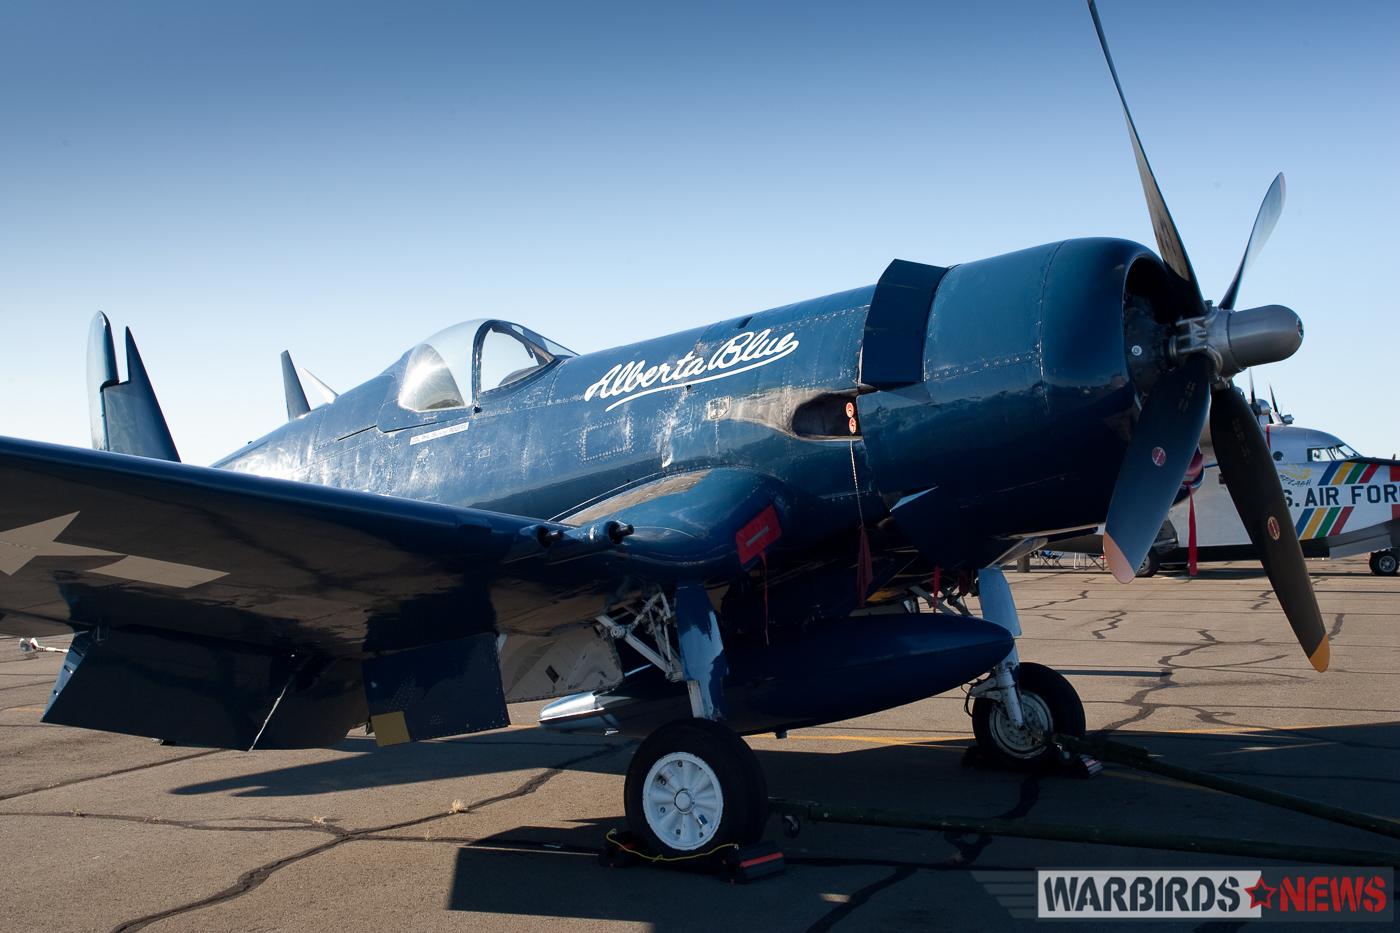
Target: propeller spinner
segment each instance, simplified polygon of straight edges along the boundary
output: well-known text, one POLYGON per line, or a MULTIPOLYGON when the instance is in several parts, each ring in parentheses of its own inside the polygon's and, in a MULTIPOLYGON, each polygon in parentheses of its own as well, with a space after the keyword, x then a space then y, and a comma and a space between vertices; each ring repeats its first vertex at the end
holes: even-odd
POLYGON ((1171 285, 1165 317, 1171 322, 1162 360, 1168 368, 1150 387, 1115 485, 1104 533, 1104 551, 1111 571, 1120 582, 1131 582, 1165 520, 1208 418, 1221 473, 1293 631, 1316 671, 1328 667, 1329 648, 1320 613, 1278 477, 1256 417, 1230 379, 1249 367, 1288 358, 1300 347, 1304 328, 1294 311, 1278 305, 1233 311, 1242 277, 1271 233, 1282 210, 1285 190, 1283 176, 1277 175, 1263 200, 1239 267, 1218 307, 1204 301, 1187 253, 1141 144, 1109 48, 1094 0, 1087 2, 1122 107, 1159 250, 1171 285))

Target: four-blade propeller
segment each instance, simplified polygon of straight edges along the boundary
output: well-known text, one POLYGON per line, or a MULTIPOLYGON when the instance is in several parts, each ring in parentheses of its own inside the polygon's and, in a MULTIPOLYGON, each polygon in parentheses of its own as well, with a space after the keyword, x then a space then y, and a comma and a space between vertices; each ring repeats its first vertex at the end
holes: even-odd
POLYGON ((1251 365, 1287 358, 1301 342, 1302 328, 1292 311, 1277 306, 1233 312, 1241 279, 1270 235, 1281 213, 1285 192, 1283 176, 1278 174, 1264 197, 1240 265, 1218 307, 1205 303, 1187 253, 1141 144, 1106 39, 1094 0, 1087 0, 1098 37, 1120 99, 1158 247, 1171 284, 1170 308, 1164 309, 1173 329, 1164 355, 1173 363, 1150 388, 1115 485, 1104 532, 1105 557, 1114 576, 1123 583, 1133 579, 1165 520, 1209 416, 1212 441, 1223 478, 1291 626, 1315 670, 1324 671, 1330 658, 1326 633, 1274 463, 1256 416, 1231 382, 1231 377, 1251 365))

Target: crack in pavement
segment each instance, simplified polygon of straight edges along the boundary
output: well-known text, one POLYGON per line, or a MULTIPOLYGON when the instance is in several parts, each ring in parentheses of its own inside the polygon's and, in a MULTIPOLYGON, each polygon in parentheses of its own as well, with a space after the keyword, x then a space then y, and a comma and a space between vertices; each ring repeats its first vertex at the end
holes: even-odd
POLYGON ((1334 622, 1328 633, 1329 640, 1334 640, 1339 636, 1346 617, 1346 612, 1338 612, 1335 617, 1334 622))
MULTIPOLYGON (((1018 788, 1018 799, 1008 810, 996 815, 997 819, 1016 819, 1027 816, 1039 800, 1041 787, 1040 783, 1044 773, 1040 771, 1032 771, 1025 776, 1018 788)), ((971 867, 996 837, 985 833, 977 834, 970 842, 965 837, 969 834, 958 832, 949 832, 943 834, 945 840, 958 850, 958 854, 955 858, 956 862, 964 867, 971 867)))
POLYGON ((916 874, 918 869, 908 866, 895 867, 889 875, 853 892, 845 903, 840 904, 806 929, 808 933, 824 933, 865 905, 879 892, 899 884, 916 874))
POLYGON ((225 749, 209 749, 191 754, 149 763, 121 768, 102 773, 44 785, 31 787, 12 792, 0 794, 0 801, 8 800, 27 795, 134 772, 196 759, 226 751, 225 749))
POLYGON ((1107 633, 1114 631, 1125 618, 1128 610, 1125 609, 1114 612, 1098 621, 1109 623, 1102 628, 1093 630, 1091 633, 1095 639, 1103 640, 1107 640, 1107 633))
MULTIPOLYGON (((875 895, 912 877, 919 869, 968 870, 997 837, 984 833, 978 834, 969 840, 966 833, 949 832, 942 834, 944 839, 957 850, 957 854, 941 863, 926 865, 912 865, 908 863, 893 863, 894 870, 888 875, 854 892, 845 903, 839 905, 806 929, 808 933, 819 933, 830 929, 869 902, 875 895)), ((1000 819, 1014 819, 1026 816, 1039 800, 1043 772, 1035 771, 1027 774, 1019 786, 1017 800, 1008 810, 996 815, 1000 819)), ((794 858, 787 861, 794 863, 809 863, 813 860, 794 858)), ((868 864, 853 861, 848 864, 868 864)))
POLYGON ((78 810, 64 811, 0 811, 0 818, 27 817, 50 818, 70 818, 133 823, 157 826, 165 826, 199 831, 234 832, 280 832, 304 830, 343 836, 349 832, 328 819, 260 816, 236 817, 208 820, 183 820, 141 816, 129 814, 94 813, 78 810), (226 825, 231 820, 268 823, 281 825, 251 826, 226 825))
POLYGON ((1140 690, 1123 703, 1135 711, 1129 716, 1094 731, 1100 735, 1113 732, 1146 719, 1156 710, 1156 704, 1148 704, 1148 698, 1158 691, 1165 690, 1177 685, 1174 680, 1174 674, 1179 668, 1178 662, 1194 652, 1215 646, 1222 643, 1205 629, 1197 630, 1206 641, 1200 644, 1192 645, 1162 657, 1157 662, 1161 667, 1162 677, 1156 682, 1140 690))
POLYGON ((233 900, 254 890, 280 869, 320 854, 345 843, 369 836, 424 824, 462 814, 468 814, 497 803, 533 794, 555 777, 570 768, 594 759, 608 756, 630 746, 626 745, 609 745, 549 767, 520 785, 516 789, 475 802, 465 807, 389 824, 356 830, 333 829, 335 837, 303 851, 279 858, 244 872, 233 884, 211 895, 180 905, 120 923, 112 929, 112 933, 130 933, 160 921, 233 900))
POLYGON ((1083 589, 1075 596, 1062 599, 1056 599, 1030 606, 1021 607, 1021 612, 1030 611, 1056 605, 1085 600, 1089 599, 1089 589, 1083 589))

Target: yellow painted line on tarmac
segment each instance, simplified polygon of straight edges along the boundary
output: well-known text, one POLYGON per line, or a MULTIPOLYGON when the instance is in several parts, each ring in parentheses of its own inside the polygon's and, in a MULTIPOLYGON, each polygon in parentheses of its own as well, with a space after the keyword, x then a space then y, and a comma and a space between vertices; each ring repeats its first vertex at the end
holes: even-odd
MULTIPOLYGON (((924 746, 948 750, 949 746, 940 745, 936 743, 969 741, 973 738, 970 734, 933 736, 886 736, 798 734, 788 735, 788 740, 825 741, 839 741, 891 746, 924 746)), ((1141 733, 1145 735, 1164 734, 1238 734, 1242 735, 1276 731, 1296 731, 1327 728, 1337 728, 1336 724, 1324 725, 1241 726, 1204 727, 1200 728, 1160 730, 1141 733)), ((1130 738, 1134 733, 1115 733, 1115 739, 1130 738)))

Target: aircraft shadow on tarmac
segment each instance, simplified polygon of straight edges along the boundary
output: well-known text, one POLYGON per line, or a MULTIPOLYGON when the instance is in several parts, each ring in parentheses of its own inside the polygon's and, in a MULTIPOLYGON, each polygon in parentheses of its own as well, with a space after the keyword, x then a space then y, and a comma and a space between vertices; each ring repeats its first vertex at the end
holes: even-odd
MULTIPOLYGON (((988 836, 810 824, 796 841, 785 840, 775 819, 768 832, 788 849, 791 868, 783 878, 736 890, 678 872, 637 868, 604 872, 592 857, 607 830, 624 828, 620 804, 614 817, 559 812, 555 826, 523 825, 482 838, 463 835, 450 878, 442 879, 445 909, 475 913, 650 922, 658 930, 702 929, 718 910, 754 910, 807 927, 835 907, 822 893, 874 884, 896 872, 942 871, 939 888, 995 914, 999 909, 965 869, 1019 869, 1090 864, 1135 866, 1230 865, 1241 860, 1140 848, 1129 849, 999 838, 987 852, 988 836), (713 889, 717 903, 677 912, 674 905, 708 899, 713 889)), ((920 742, 867 731, 844 739, 797 733, 780 747, 758 749, 771 794, 835 804, 1082 825, 1087 821, 1164 832, 1259 840, 1277 848, 1279 860, 1289 861, 1289 842, 1394 852, 1396 841, 1231 796, 1116 767, 1093 779, 969 770, 965 754, 971 738, 920 742), (814 750, 804 735, 827 750, 814 750)), ((1243 732, 1119 732, 1112 738, 1148 749, 1166 761, 1339 806, 1400 819, 1400 721, 1364 725, 1243 732)), ((368 737, 350 738, 338 747, 355 755, 181 786, 172 792, 189 795, 223 793, 247 797, 287 797, 544 769, 620 776, 634 744, 624 739, 586 739, 522 730, 378 749, 368 737)), ((454 787, 452 792, 470 801, 474 795, 454 787)), ((531 809, 554 806, 543 797, 531 809)), ((470 821, 456 830, 470 835, 470 821)))
MULTIPOLYGON (((792 925, 805 926, 831 908, 823 893, 838 879, 878 868, 877 882, 891 871, 939 871, 941 897, 955 896, 975 916, 980 909, 989 924, 1005 916, 968 871, 1093 865, 1155 866, 1257 864, 1255 859, 1014 839, 1002 839, 986 853, 987 836, 811 824, 795 842, 782 839, 776 821, 768 830, 789 851, 789 876, 739 891, 710 888, 681 872, 636 868, 603 874, 591 857, 607 829, 622 827, 621 817, 555 826, 524 826, 471 842, 458 851, 444 904, 447 909, 477 913, 649 922, 659 931, 705 928, 720 912, 774 909, 792 925), (677 901, 696 905, 693 910, 675 911, 677 901)), ((760 750, 772 794, 819 798, 832 803, 973 816, 1025 817, 1040 822, 1083 824, 1088 813, 1100 824, 1268 843, 1289 863, 1289 843, 1396 852, 1396 841, 1239 798, 1120 769, 1091 780, 991 772, 967 773, 960 742, 864 747, 842 754, 760 750)), ((1400 722, 1373 725, 1238 733, 1119 733, 1117 739, 1146 747, 1170 762, 1343 807, 1400 818, 1400 722)), ((612 771, 627 759, 619 753, 590 766, 612 771)))
MULTIPOLYGON (((1350 726, 1311 727, 1231 733, 1227 724, 1192 733, 1138 731, 1111 733, 1113 739, 1146 748, 1166 761, 1332 803, 1400 817, 1400 721, 1350 726)), ((225 793, 240 797, 293 797, 541 769, 620 775, 624 773, 634 742, 624 739, 573 738, 531 729, 376 749, 371 737, 348 738, 336 748, 357 754, 183 785, 171 791, 183 795, 225 793)), ((960 813, 979 813, 1003 800, 1002 790, 1021 788, 1025 775, 999 771, 969 772, 962 759, 972 738, 919 741, 913 736, 889 737, 878 731, 860 730, 861 735, 832 738, 798 732, 779 748, 758 749, 771 794, 845 804, 960 813), (841 752, 808 750, 818 741, 841 752), (938 795, 929 795, 930 784, 938 785, 938 795)), ((1041 785, 1093 788, 1091 799, 1110 807, 1116 787, 1141 787, 1137 780, 1080 780, 1050 774, 1041 785)), ((1154 778, 1163 793, 1171 788, 1154 778)))

